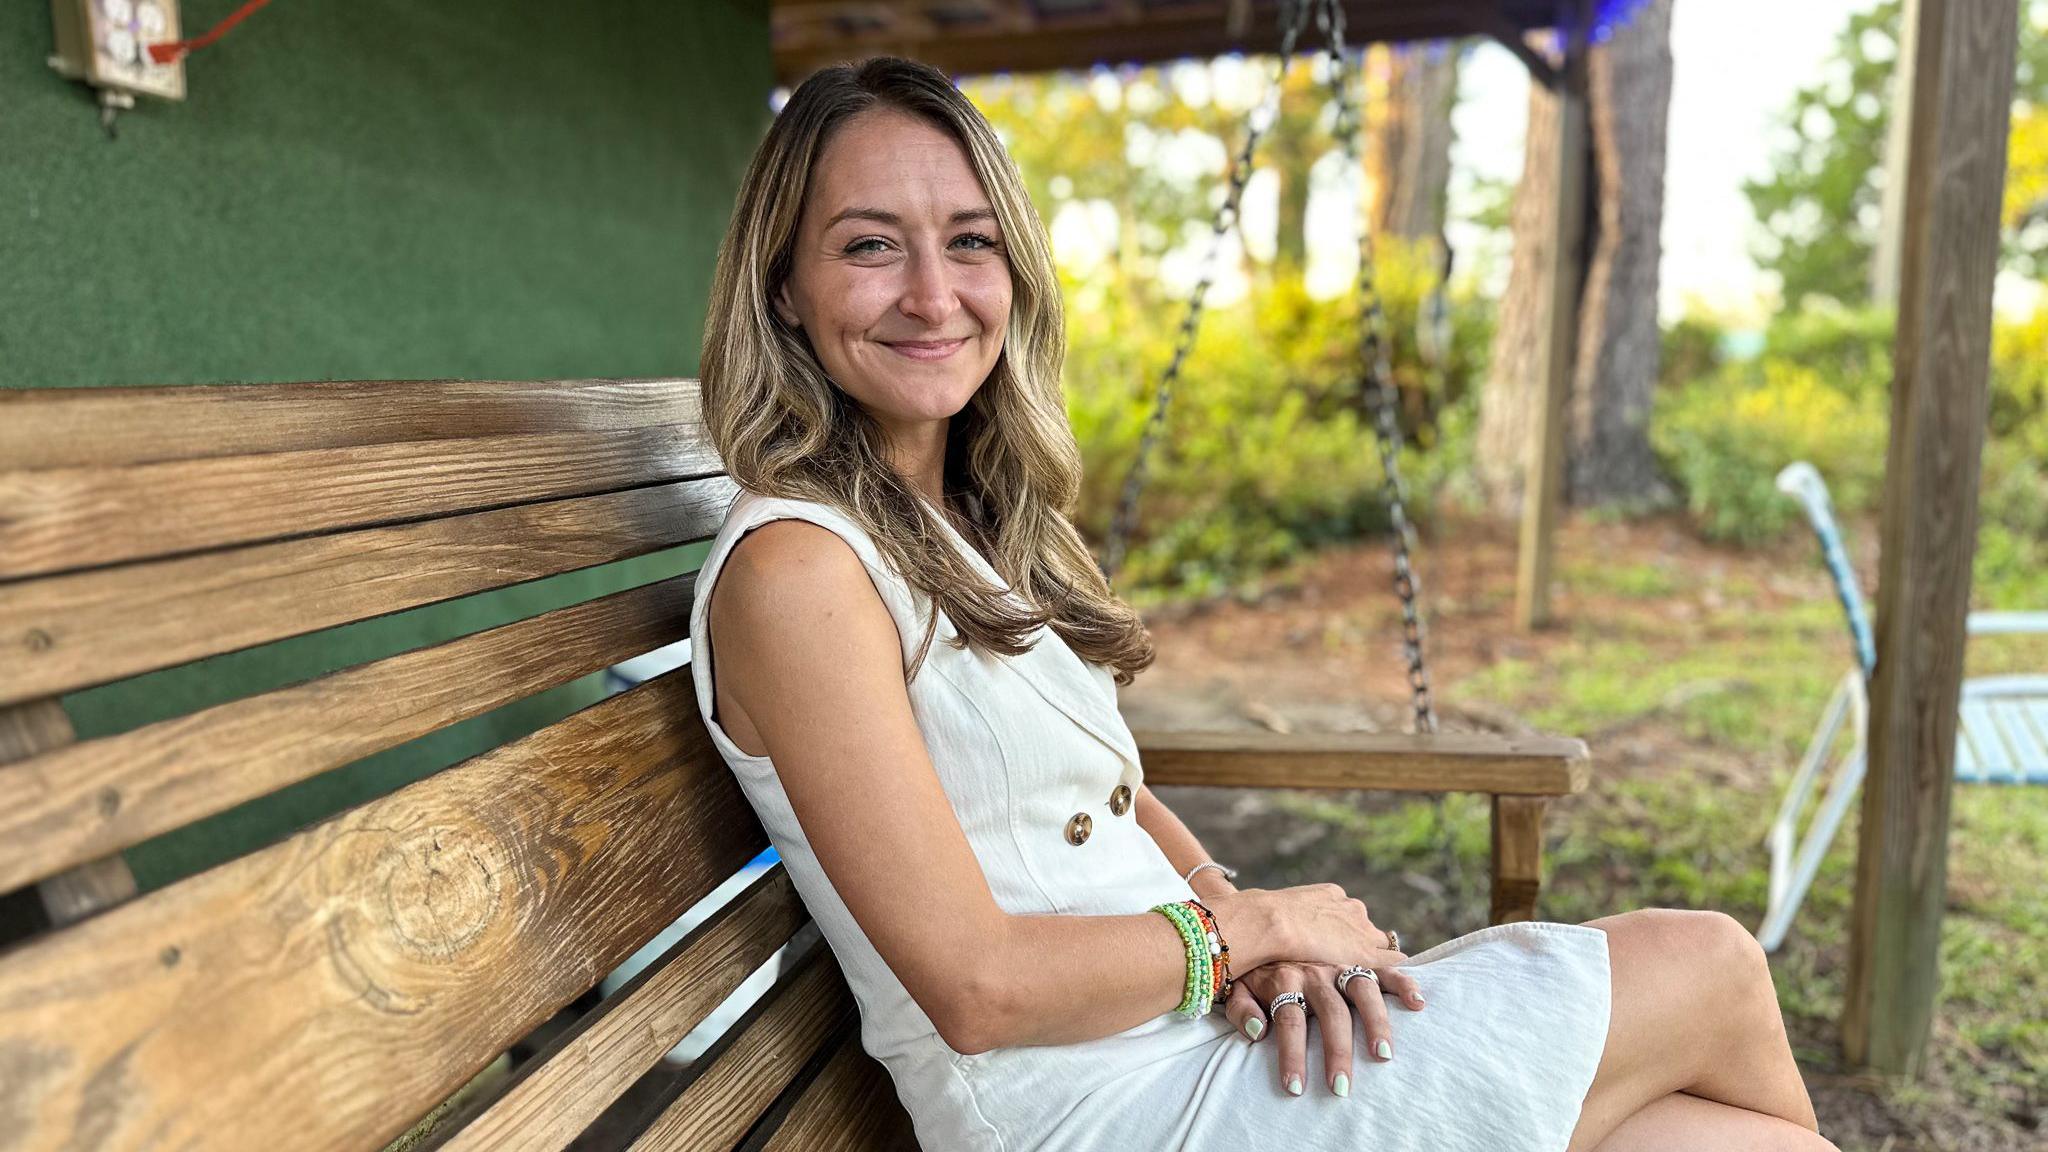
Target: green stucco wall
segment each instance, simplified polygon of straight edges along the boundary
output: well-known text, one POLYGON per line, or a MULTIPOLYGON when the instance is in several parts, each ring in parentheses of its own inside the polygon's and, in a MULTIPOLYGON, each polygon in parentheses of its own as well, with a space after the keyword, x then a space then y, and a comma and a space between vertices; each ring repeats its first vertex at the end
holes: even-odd
MULTIPOLYGON (((766 0, 434 0, 280 0, 189 60, 185 103, 142 102, 105 134, 89 92, 43 66, 54 44, 46 0, 0 4, 0 388, 368 378, 537 378, 694 374, 714 254, 744 165, 769 120, 770 65, 766 0)), ((71 696, 65 702, 83 738, 107 733, 694 567, 697 547, 310 636, 71 696)), ((152 888, 522 733, 599 697, 588 680, 470 722, 130 851, 141 884, 152 888)), ((201 31, 236 7, 236 0, 186 0, 185 29, 201 31)))

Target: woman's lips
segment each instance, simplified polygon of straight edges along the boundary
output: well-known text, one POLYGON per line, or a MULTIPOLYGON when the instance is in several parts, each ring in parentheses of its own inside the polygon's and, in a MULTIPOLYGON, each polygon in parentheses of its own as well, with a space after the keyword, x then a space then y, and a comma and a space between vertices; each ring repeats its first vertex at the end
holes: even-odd
POLYGON ((882 342, 899 354, 911 359, 923 361, 935 361, 947 358, 967 342, 963 338, 958 340, 942 341, 882 342))

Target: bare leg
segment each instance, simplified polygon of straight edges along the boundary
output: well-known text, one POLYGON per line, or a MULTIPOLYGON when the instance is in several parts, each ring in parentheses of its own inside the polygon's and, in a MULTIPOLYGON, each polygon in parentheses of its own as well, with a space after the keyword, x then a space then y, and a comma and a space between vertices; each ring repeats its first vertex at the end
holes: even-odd
POLYGON ((1749 933, 1730 917, 1717 912, 1647 909, 1588 922, 1608 934, 1613 1003, 1606 1047, 1583 1106, 1569 1152, 1589 1152, 1644 1108, 1678 1092, 1775 1118, 1810 1132, 1816 1131, 1813 1110, 1788 1044, 1764 952, 1749 933))
POLYGON ((1839 1152, 1837 1146, 1808 1129, 1774 1117, 1681 1093, 1672 1093, 1636 1112, 1595 1148, 1593 1152, 1727 1152, 1736 1148, 1748 1152, 1839 1152))

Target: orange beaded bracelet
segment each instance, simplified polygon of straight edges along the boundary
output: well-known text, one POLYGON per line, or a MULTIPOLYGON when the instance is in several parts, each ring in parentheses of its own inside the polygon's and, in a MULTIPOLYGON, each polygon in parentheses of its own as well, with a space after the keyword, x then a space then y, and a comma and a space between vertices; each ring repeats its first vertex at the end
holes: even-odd
POLYGON ((1190 899, 1186 902, 1195 912, 1209 940, 1215 962, 1212 966, 1214 974, 1211 994, 1212 1002, 1226 1000, 1235 984, 1229 968, 1229 950, 1214 916, 1207 907, 1197 900, 1190 899))

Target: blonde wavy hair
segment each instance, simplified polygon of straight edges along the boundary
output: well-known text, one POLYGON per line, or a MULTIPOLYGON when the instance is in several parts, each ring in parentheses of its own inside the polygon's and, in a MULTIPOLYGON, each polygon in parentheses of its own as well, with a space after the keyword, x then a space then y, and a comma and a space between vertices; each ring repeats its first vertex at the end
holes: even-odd
MULTIPOLYGON (((1155 657, 1142 619, 1112 591, 1070 517, 1078 498, 1083 467, 1060 387, 1065 344, 1062 302, 1045 232, 1010 156, 981 112, 938 69, 907 59, 885 56, 820 69, 795 89, 752 158, 719 251, 701 362, 703 418, 731 478, 748 491, 829 504, 862 526, 897 571, 944 613, 961 635, 953 643, 1016 656, 1031 649, 1024 639, 1042 624, 1061 636, 1082 659, 1112 668, 1117 684, 1129 684, 1155 657), (960 142, 996 214, 1009 255, 1013 302, 1002 349, 989 376, 948 426, 944 495, 959 502, 972 530, 967 535, 1027 606, 1012 604, 949 543, 937 510, 890 466, 883 427, 829 379, 803 333, 785 324, 770 305, 792 267, 793 249, 814 166, 834 131, 855 115, 879 107, 918 116, 960 142)), ((914 677, 937 631, 934 613, 905 676, 914 677)))

